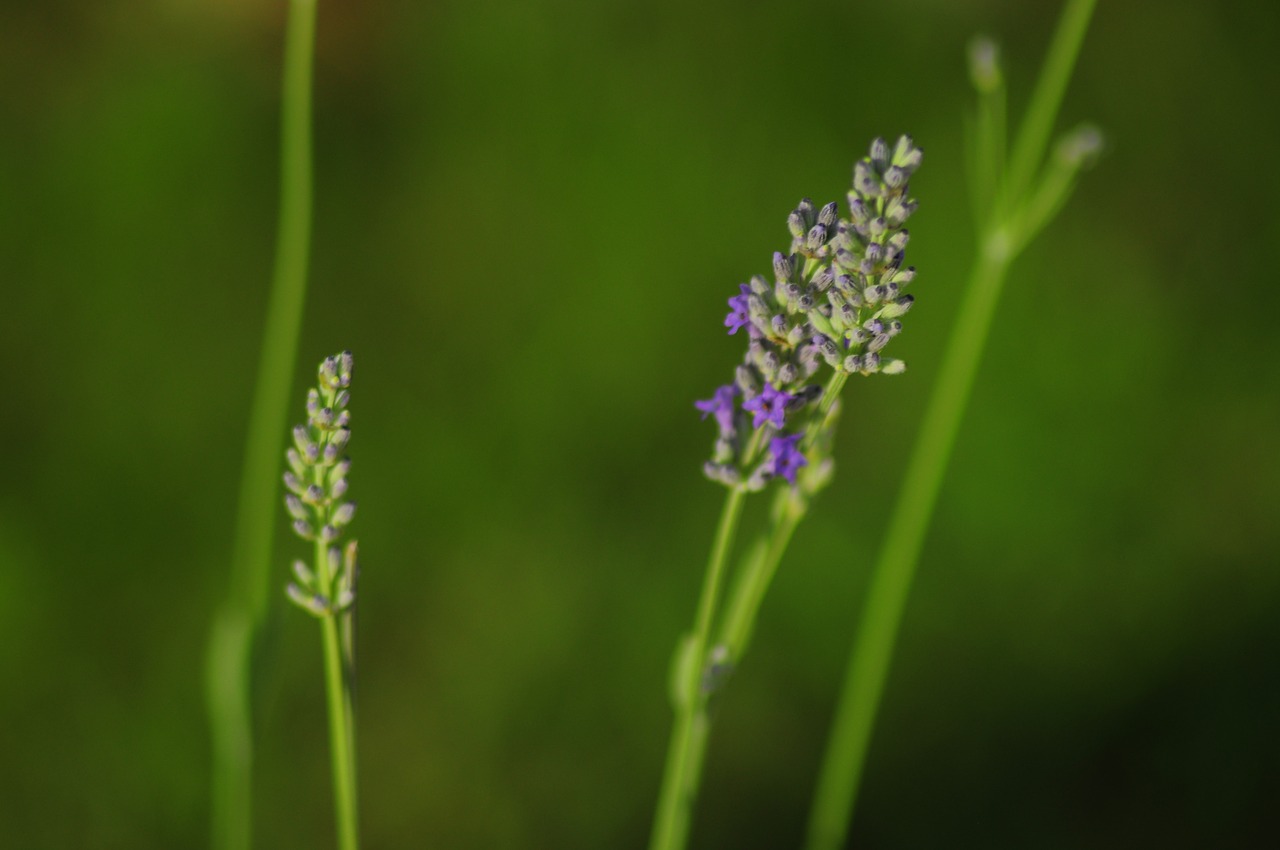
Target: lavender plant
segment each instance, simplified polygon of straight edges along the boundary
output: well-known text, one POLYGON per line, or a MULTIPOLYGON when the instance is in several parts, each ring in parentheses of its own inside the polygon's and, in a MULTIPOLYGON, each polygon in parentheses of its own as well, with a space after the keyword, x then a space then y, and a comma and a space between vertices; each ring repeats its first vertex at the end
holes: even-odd
POLYGON ((708 705, 744 652, 759 606, 791 534, 812 498, 832 476, 831 448, 839 412, 839 395, 850 375, 900 374, 906 364, 881 353, 903 328, 901 318, 913 305, 913 296, 902 292, 915 277, 915 268, 903 265, 909 236, 905 224, 918 205, 909 195, 909 180, 921 163, 922 151, 905 135, 892 146, 879 138, 855 165, 846 218, 833 201, 819 207, 806 198, 786 218, 791 240, 788 251, 773 254, 772 282, 759 275, 740 285, 724 321, 730 335, 743 330, 747 348, 733 378, 695 406, 715 423, 716 435, 705 475, 728 488, 692 630, 679 645, 673 665, 671 690, 675 719, 651 842, 651 850, 676 850, 685 846, 709 730, 708 705), (721 603, 721 586, 746 495, 774 485, 778 491, 770 526, 763 531, 737 574, 737 585, 727 605, 721 603))
POLYGON ((356 540, 339 547, 343 533, 355 515, 356 503, 346 500, 350 459, 341 455, 350 438, 349 389, 354 361, 350 351, 323 359, 318 369, 318 386, 309 390, 306 405, 307 423, 295 426, 292 433, 294 445, 286 451, 285 502, 296 535, 314 545, 314 558, 311 566, 299 559, 292 564, 295 580, 286 587, 289 600, 321 621, 338 844, 342 850, 354 850, 358 845, 354 686, 355 661, 354 654, 353 611, 358 570, 356 540))

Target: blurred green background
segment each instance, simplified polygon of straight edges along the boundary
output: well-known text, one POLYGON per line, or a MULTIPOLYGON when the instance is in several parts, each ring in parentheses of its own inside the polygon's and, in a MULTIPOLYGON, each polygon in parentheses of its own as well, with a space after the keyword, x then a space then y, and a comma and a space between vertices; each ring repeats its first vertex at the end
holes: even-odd
MULTIPOLYGON (((719 715, 693 844, 721 848, 796 847, 862 592, 971 259, 972 237, 962 173, 966 39, 982 31, 1003 41, 1015 116, 1026 99, 1060 6, 1017 2, 580 2, 565 0, 320 3, 316 77, 316 236, 293 409, 323 354, 355 350, 353 483, 362 553, 360 734, 363 825, 368 847, 619 848, 644 846, 669 730, 666 665, 678 633, 689 624, 722 492, 699 475, 713 432, 691 405, 728 377, 742 343, 723 334, 724 301, 786 241, 785 216, 799 198, 843 199, 851 164, 873 136, 911 132, 926 151, 912 224, 917 306, 895 351, 912 365, 903 378, 851 382, 837 455, 841 471, 798 534, 719 715)), ((1280 523, 1276 161, 1279 11, 1265 2, 1102 1, 1063 107, 1063 128, 1088 118, 1105 128, 1111 148, 1056 222, 1014 268, 929 536, 874 743, 852 844, 861 847, 1273 847, 1280 782, 1280 523)), ((0 844, 12 847, 201 847, 207 842, 209 750, 201 689, 210 611, 226 591, 233 513, 274 240, 282 2, 8 2, 0 6, 0 348, 7 402, 0 426, 0 844)), ((331 847, 332 825, 319 644, 312 620, 280 605, 274 671, 265 690, 259 737, 258 836, 262 847, 331 847)), ((302 547, 280 509, 279 584, 302 547)))

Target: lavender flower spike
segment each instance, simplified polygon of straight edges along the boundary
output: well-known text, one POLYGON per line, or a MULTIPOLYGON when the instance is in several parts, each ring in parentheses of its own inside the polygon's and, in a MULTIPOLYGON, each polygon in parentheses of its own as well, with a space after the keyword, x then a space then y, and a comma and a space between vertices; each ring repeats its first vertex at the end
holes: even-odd
POLYGON ((767 422, 779 430, 784 426, 786 410, 795 397, 791 394, 776 388, 770 383, 766 382, 762 393, 743 403, 744 410, 754 413, 753 427, 758 428, 767 422))
POLYGON ((740 328, 745 325, 750 330, 752 326, 750 317, 749 304, 749 297, 752 291, 748 284, 740 284, 740 295, 732 297, 727 301, 732 310, 724 319, 724 325, 729 328, 728 334, 733 335, 740 328))
POLYGON ((696 408, 703 412, 703 420, 708 415, 714 414, 719 427, 721 436, 727 438, 732 436, 734 432, 734 399, 739 393, 738 387, 734 384, 728 384, 717 388, 712 398, 707 400, 700 400, 695 402, 696 408))
POLYGON ((775 437, 770 440, 770 466, 769 470, 773 475, 785 478, 790 484, 795 485, 797 472, 800 468, 808 465, 808 461, 797 446, 802 434, 794 434, 783 437, 775 437))

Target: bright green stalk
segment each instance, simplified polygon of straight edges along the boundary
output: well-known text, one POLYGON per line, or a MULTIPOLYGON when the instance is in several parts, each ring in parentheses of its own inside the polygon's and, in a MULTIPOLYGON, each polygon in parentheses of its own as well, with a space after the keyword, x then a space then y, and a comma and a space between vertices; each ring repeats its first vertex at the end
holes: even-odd
MULTIPOLYGON (((1044 159, 1051 129, 1094 5, 1094 0, 1069 0, 1012 155, 1001 203, 994 207, 981 231, 980 250, 907 471, 871 582, 824 759, 809 823, 807 850, 835 850, 843 845, 856 800, 869 741, 918 557, 971 390, 1008 266, 1030 237, 1064 201, 1082 157, 1069 155, 1048 168, 1037 191, 1026 192, 1032 174, 1044 159)), ((978 144, 998 144, 987 127, 974 134, 978 144)), ((990 161, 990 151, 978 151, 974 161, 990 161)), ((973 188, 990 196, 992 186, 973 188)))
MULTIPOLYGON (((332 771, 335 800, 335 819, 340 850, 358 850, 358 821, 354 708, 351 688, 351 673, 354 668, 354 659, 345 651, 340 633, 339 618, 350 618, 350 611, 321 616, 332 771)), ((334 580, 330 573, 327 545, 318 540, 315 547, 315 570, 320 586, 333 588, 334 580)))
POLYGON ((707 733, 706 699, 701 680, 713 616, 716 609, 725 568, 747 492, 741 485, 729 489, 721 515, 706 572, 693 631, 682 642, 673 671, 672 693, 676 714, 650 846, 651 850, 679 850, 686 845, 707 733))
POLYGON ((1023 197, 1044 157, 1064 94, 1097 0, 1069 0, 1060 19, 1043 68, 1012 149, 1005 184, 1005 198, 1011 201, 1023 197))
POLYGON ((216 615, 207 651, 206 694, 212 735, 212 846, 221 850, 246 850, 252 844, 252 774, 253 748, 251 670, 256 640, 268 613, 273 536, 278 517, 278 459, 287 425, 287 410, 305 294, 311 223, 311 84, 316 0, 291 0, 285 51, 282 96, 280 201, 275 266, 244 457, 234 537, 230 594, 216 615))

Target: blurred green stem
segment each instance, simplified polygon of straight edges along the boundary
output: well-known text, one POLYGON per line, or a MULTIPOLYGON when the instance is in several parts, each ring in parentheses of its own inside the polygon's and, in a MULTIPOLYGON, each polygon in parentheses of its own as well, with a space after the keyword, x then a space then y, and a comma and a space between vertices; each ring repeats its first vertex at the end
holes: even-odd
MULTIPOLYGON (((651 850, 679 850, 686 845, 707 735, 706 696, 702 683, 709 636, 725 567, 747 491, 740 485, 732 488, 726 498, 705 575, 693 631, 681 643, 673 671, 672 694, 676 715, 650 845, 651 850)), ((761 431, 757 429, 753 443, 757 443, 761 431)))
MULTIPOLYGON (((352 695, 352 675, 354 659, 345 652, 340 633, 339 618, 351 617, 349 610, 321 617, 333 784, 334 788, 336 828, 340 850, 356 850, 358 846, 358 824, 354 709, 352 695)), ((315 571, 321 587, 330 588, 329 599, 337 598, 329 565, 328 549, 325 543, 317 541, 315 551, 315 571)), ((317 473, 323 476, 323 469, 318 467, 317 473)))
MULTIPOLYGON (((1076 165, 1063 181, 1063 165, 1051 166, 1042 179, 1044 187, 1028 193, 1031 178, 1042 163, 1065 87, 1070 78, 1095 0, 1070 0, 1065 8, 1026 117, 1013 150, 1008 171, 998 192, 990 186, 971 187, 980 195, 1000 197, 980 233, 979 253, 960 309, 871 581, 823 762, 809 822, 807 850, 835 850, 843 846, 859 790, 866 753, 919 554, 968 399, 1008 267, 1034 230, 1017 219, 1028 208, 1024 198, 1047 194, 1058 200, 1065 199, 1076 165)), ((979 144, 1001 145, 991 127, 979 127, 975 137, 979 144)), ((992 161, 992 151, 978 151, 977 161, 992 161)), ((1003 122, 1003 115, 987 110, 988 119, 1003 122)))
POLYGON ((215 616, 207 654, 206 691, 212 738, 212 844, 219 850, 246 850, 252 843, 253 696, 251 686, 255 645, 269 609, 270 566, 279 495, 278 469, 283 436, 287 433, 287 410, 305 294, 311 223, 311 86, 316 0, 290 0, 284 59, 282 97, 280 202, 275 264, 242 471, 234 537, 230 593, 215 616))

